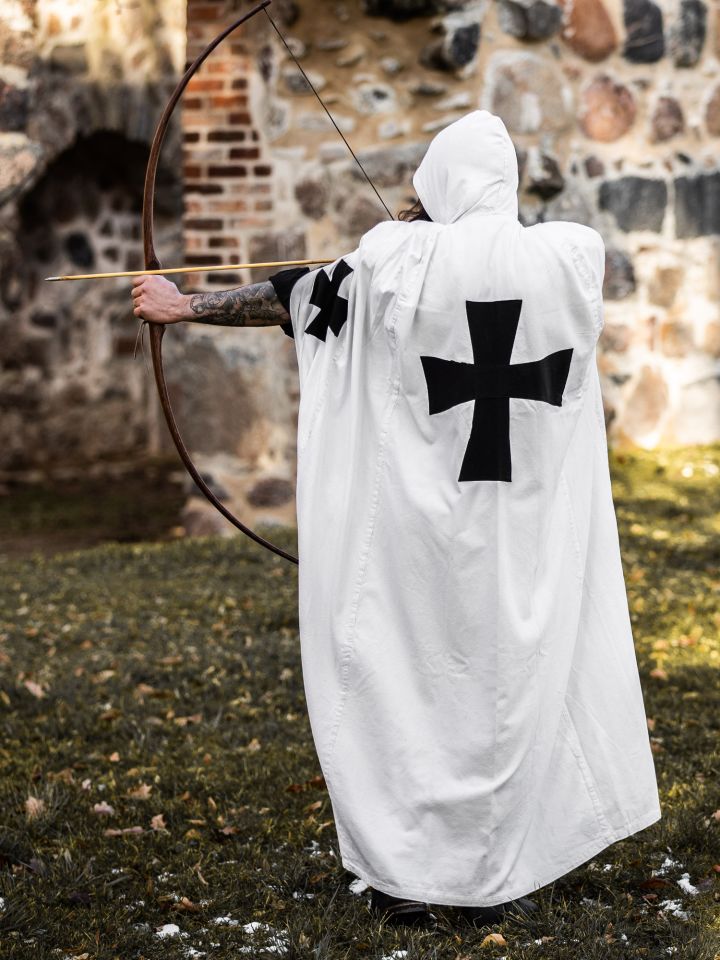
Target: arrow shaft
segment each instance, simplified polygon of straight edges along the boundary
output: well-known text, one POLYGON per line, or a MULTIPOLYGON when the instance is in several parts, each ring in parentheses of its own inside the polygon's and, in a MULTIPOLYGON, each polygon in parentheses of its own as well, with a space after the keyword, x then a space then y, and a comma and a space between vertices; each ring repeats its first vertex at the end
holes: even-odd
POLYGON ((175 267, 171 268, 87 274, 56 276, 44 278, 48 281, 53 282, 64 281, 115 278, 154 275, 178 274, 200 272, 241 270, 259 268, 273 268, 287 266, 325 265, 335 261, 329 259, 308 259, 302 260, 234 264, 186 267, 175 267))

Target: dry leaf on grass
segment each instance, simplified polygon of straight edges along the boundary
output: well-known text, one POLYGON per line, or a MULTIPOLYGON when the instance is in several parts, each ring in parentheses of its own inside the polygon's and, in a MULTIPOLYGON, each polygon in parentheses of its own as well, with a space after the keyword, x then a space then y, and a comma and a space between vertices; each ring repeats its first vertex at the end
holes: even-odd
POLYGON ((482 947, 497 945, 502 946, 506 946, 507 942, 501 933, 489 933, 483 940, 480 945, 482 947))
POLYGON ((93 812, 98 815, 103 815, 112 816, 115 814, 115 810, 110 804, 105 801, 101 801, 93 805, 93 812))
POLYGON ((41 685, 34 681, 31 680, 27 680, 23 682, 25 687, 31 695, 39 699, 43 698, 46 694, 45 690, 41 685))
POLYGON ((127 794, 128 798, 144 800, 149 798, 152 790, 152 786, 141 782, 137 787, 128 790, 127 794))
POLYGON ((141 834, 145 832, 141 826, 131 826, 133 827, 121 828, 108 828, 104 830, 104 835, 109 837, 127 834, 141 834))
POLYGON ((45 801, 32 795, 27 797, 25 804, 26 817, 29 820, 35 819, 42 815, 45 811, 45 801))
POLYGON ((167 829, 163 814, 159 813, 152 817, 150 822, 152 830, 163 830, 167 829))

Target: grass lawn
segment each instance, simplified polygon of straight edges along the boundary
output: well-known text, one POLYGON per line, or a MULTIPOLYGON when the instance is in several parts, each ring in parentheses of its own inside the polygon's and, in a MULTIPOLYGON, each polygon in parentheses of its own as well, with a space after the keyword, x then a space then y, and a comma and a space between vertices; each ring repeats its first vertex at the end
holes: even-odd
MULTIPOLYGON (((636 957, 711 960, 720 954, 720 609, 720 445, 654 453, 613 454, 611 462, 625 573, 663 809, 662 820, 535 893, 541 908, 531 927, 508 922, 481 930, 468 927, 448 908, 436 908, 438 930, 406 931, 383 928, 368 914, 368 894, 340 864, 332 812, 313 747, 304 700, 297 627, 297 568, 243 538, 104 543, 87 549, 22 556, 8 549, 0 561, 0 958, 18 958, 218 958, 264 957, 470 960, 474 958, 605 960, 636 957)), ((265 532, 292 551, 297 546, 293 529, 265 532)), ((16 521, 33 508, 30 494, 13 509, 16 521)), ((45 494, 43 528, 51 537, 54 520, 45 494)))

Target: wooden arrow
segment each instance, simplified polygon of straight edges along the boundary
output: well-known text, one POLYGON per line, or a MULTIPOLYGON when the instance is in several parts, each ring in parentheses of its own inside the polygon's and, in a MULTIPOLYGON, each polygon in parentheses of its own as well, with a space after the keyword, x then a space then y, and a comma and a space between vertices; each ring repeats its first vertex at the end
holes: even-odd
POLYGON ((48 277, 44 280, 52 282, 78 280, 103 279, 111 278, 203 272, 241 270, 257 268, 274 268, 294 265, 298 266, 323 265, 335 262, 331 259, 307 259, 275 262, 245 263, 222 265, 198 266, 190 267, 178 267, 159 269, 72 275, 48 277))

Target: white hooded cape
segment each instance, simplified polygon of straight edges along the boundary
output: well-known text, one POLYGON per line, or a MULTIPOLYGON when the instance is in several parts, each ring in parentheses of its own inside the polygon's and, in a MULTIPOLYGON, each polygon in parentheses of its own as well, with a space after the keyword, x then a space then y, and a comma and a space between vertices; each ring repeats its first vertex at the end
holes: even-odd
POLYGON ((330 796, 343 866, 372 886, 390 894, 439 904, 492 905, 527 894, 588 860, 608 845, 654 823, 661 814, 626 597, 609 472, 595 345, 602 328, 603 239, 593 228, 567 221, 523 226, 518 222, 516 153, 501 119, 482 109, 460 119, 436 136, 412 180, 433 222, 384 222, 364 235, 357 250, 327 268, 304 275, 291 290, 290 310, 299 366, 297 498, 301 656, 311 729, 330 796))

